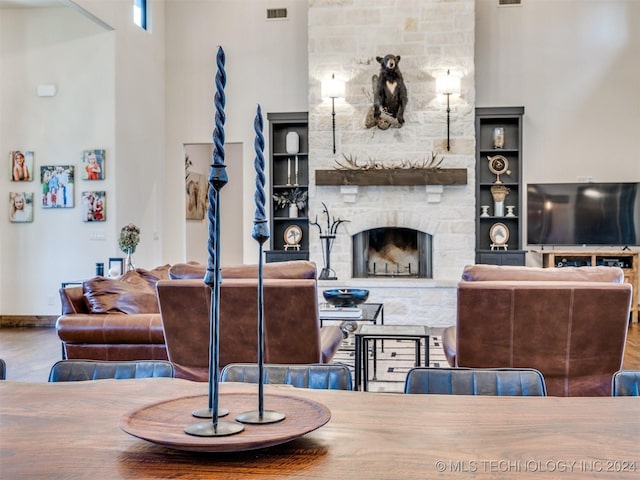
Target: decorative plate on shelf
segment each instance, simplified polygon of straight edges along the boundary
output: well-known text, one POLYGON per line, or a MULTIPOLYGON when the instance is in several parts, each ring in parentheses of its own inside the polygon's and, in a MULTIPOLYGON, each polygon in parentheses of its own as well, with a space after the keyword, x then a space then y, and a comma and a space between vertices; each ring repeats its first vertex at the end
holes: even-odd
POLYGON ((303 233, 301 227, 297 225, 293 224, 286 227, 284 231, 284 241, 286 245, 293 246, 299 245, 302 239, 303 233))

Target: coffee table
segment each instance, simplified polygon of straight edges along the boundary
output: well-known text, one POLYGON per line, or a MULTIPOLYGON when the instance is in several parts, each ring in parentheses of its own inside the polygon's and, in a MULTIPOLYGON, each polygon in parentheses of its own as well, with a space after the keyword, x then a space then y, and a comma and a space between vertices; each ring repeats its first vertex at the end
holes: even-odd
POLYGON ((373 341, 373 359, 374 379, 376 375, 377 364, 376 343, 377 340, 393 339, 396 340, 407 340, 415 342, 415 366, 420 366, 421 356, 421 344, 423 339, 425 346, 424 365, 429 366, 429 344, 430 330, 428 326, 414 325, 391 325, 361 324, 355 332, 355 389, 359 390, 362 384, 363 391, 367 391, 368 387, 368 359, 369 341, 373 341))

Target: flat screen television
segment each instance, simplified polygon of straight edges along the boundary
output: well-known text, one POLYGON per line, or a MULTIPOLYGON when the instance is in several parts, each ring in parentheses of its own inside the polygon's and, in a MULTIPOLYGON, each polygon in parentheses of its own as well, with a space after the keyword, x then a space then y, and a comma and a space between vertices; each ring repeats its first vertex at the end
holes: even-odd
POLYGON ((527 185, 527 244, 532 245, 581 245, 636 246, 640 244, 640 183, 544 183, 527 185))

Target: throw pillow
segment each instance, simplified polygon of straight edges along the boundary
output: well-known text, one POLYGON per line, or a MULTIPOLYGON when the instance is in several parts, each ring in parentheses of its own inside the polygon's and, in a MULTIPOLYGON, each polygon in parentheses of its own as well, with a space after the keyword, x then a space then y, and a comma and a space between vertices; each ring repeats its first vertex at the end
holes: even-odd
POLYGON ((85 301, 91 313, 123 313, 127 314, 148 313, 159 313, 155 284, 161 279, 168 279, 168 264, 150 271, 138 269, 126 273, 116 280, 103 277, 95 277, 83 283, 83 293, 85 301))

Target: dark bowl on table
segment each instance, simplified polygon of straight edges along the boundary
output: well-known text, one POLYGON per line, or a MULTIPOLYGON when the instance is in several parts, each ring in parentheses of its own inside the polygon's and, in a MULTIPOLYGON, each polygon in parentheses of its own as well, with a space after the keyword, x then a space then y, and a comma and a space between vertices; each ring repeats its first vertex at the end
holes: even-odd
POLYGON ((366 301, 369 295, 369 291, 365 289, 332 289, 323 291, 323 296, 328 303, 336 307, 354 307, 363 303, 366 301))

